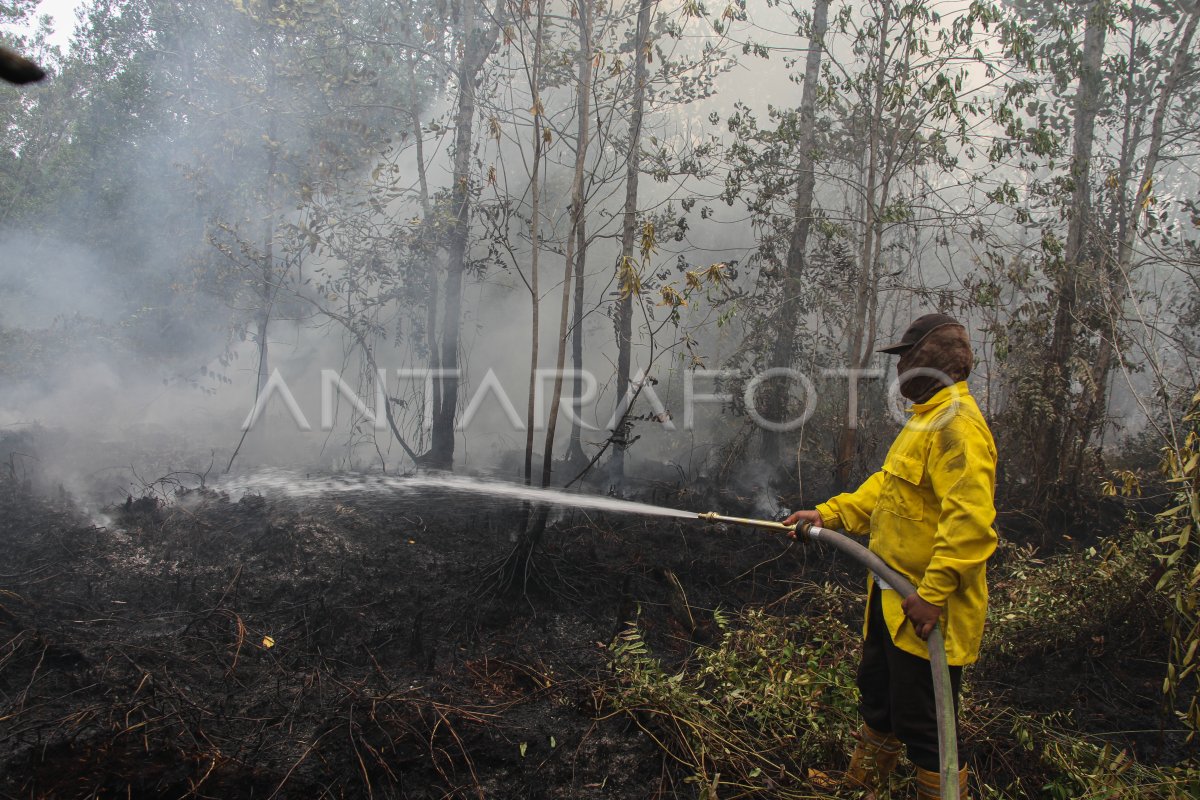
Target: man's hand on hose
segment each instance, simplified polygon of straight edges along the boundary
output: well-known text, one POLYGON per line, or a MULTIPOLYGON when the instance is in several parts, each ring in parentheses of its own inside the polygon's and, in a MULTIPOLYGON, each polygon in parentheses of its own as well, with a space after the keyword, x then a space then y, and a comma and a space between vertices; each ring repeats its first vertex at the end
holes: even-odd
MULTIPOLYGON (((818 527, 823 527, 823 521, 820 513, 814 510, 796 511, 784 520, 784 524, 800 526, 805 522, 818 527)), ((792 538, 799 541, 804 541, 803 537, 798 536, 797 530, 793 530, 788 535, 792 538)))
POLYGON ((930 604, 914 592, 902 601, 902 608, 907 617, 913 625, 915 631, 919 638, 926 640, 935 628, 942 612, 942 607, 930 604))

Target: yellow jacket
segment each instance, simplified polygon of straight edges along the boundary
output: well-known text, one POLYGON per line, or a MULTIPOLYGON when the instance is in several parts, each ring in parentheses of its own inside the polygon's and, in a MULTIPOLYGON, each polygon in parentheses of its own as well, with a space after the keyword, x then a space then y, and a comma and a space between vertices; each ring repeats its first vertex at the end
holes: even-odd
MULTIPOLYGON (((893 443, 881 468, 854 492, 841 494, 816 507, 826 528, 840 528, 855 534, 870 534, 870 550, 912 581, 923 600, 943 608, 941 618, 949 665, 967 665, 977 660, 987 607, 986 562, 996 548, 994 495, 997 452, 989 429, 965 382, 960 382, 909 408, 910 418, 893 443)), ((928 659, 928 648, 905 618, 897 591, 884 591, 881 599, 884 618, 897 648, 928 659)), ((868 600, 875 581, 868 580, 868 600)))

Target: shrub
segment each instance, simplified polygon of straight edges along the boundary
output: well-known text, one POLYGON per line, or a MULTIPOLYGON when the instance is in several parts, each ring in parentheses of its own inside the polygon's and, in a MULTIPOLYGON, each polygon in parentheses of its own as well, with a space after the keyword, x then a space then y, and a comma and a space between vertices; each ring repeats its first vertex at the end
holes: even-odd
POLYGON ((776 798, 812 797, 806 778, 810 767, 829 765, 846 751, 856 722, 854 676, 859 636, 828 611, 805 617, 778 617, 758 608, 731 615, 718 612, 714 615, 721 635, 716 647, 699 649, 689 663, 670 671, 649 649, 636 622, 618 635, 610 647, 616 686, 608 691, 606 700, 613 713, 629 714, 688 774, 687 781, 699 784, 700 797, 716 797, 718 789, 739 796, 765 795, 776 798))

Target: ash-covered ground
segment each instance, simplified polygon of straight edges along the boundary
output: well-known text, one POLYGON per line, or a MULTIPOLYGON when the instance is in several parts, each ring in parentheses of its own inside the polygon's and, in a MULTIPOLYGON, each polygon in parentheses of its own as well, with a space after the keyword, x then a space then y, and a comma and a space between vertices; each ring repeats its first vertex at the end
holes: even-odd
MULTIPOLYGON (((606 706, 611 641, 634 618, 659 658, 678 665, 716 638, 712 610, 771 605, 771 613, 804 614, 806 586, 831 581, 847 588, 844 619, 853 629, 861 615, 862 570, 831 553, 751 530, 570 509, 556 512, 531 561, 531 580, 514 583, 502 573, 527 514, 522 503, 426 488, 418 492, 347 491, 304 497, 197 489, 203 470, 143 483, 141 496, 120 496, 107 482, 108 506, 82 501, 50 480, 28 479, 10 453, 0 492, 0 798, 617 798, 696 797, 697 787, 635 720, 606 706)), ((1157 733, 1160 626, 1132 605, 1127 618, 1047 648, 1006 658, 990 653, 968 675, 971 714, 963 729, 977 775, 1000 786, 1042 770, 1035 753, 987 720, 990 708, 1013 707, 1039 716, 1071 711, 1075 725, 1144 759, 1174 761, 1186 755, 1181 739, 1157 733)), ((742 494, 662 481, 644 485, 643 499, 688 510, 750 514, 762 487, 742 494)), ((1020 574, 1003 558, 993 571, 996 597, 1021 587, 1020 574)))
POLYGON ((0 581, 0 698, 0 792, 9 797, 402 797, 577 798, 646 797, 673 785, 659 750, 625 718, 603 713, 595 691, 606 673, 607 643, 635 615, 666 652, 682 656, 711 633, 708 609, 771 601, 786 592, 802 566, 797 545, 757 532, 573 512, 552 522, 532 563, 537 577, 524 595, 498 590, 498 573, 525 513, 521 504, 434 491, 302 499, 190 489, 162 497, 128 498, 88 517, 66 495, 46 497, 11 479, 0 489, 0 546, 6 554, 0 581))

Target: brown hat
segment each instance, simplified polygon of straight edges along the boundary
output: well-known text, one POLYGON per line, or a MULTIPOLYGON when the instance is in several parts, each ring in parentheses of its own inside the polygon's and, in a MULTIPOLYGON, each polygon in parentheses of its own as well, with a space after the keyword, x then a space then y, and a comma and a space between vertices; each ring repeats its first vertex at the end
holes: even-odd
POLYGON ((892 354, 901 354, 913 347, 929 334, 938 328, 950 325, 963 326, 954 318, 946 314, 935 313, 924 315, 916 319, 908 328, 899 341, 886 347, 877 348, 877 352, 892 354))

